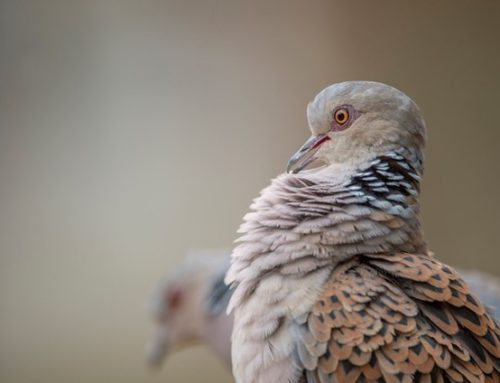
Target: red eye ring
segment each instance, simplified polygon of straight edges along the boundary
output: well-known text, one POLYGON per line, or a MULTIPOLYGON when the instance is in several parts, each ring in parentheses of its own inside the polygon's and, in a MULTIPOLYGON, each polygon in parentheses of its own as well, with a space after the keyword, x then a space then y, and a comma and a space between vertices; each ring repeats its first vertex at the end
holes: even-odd
POLYGON ((350 117, 350 115, 348 110, 344 108, 341 108, 336 111, 335 110, 334 116, 335 122, 342 126, 344 124, 348 121, 350 117))

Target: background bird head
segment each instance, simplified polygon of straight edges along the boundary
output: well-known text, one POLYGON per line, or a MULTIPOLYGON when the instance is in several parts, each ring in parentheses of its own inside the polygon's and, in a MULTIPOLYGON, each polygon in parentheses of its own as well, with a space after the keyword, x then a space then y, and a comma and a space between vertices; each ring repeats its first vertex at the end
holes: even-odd
POLYGON ((211 305, 209 293, 213 286, 215 277, 226 270, 229 259, 227 252, 219 250, 207 251, 193 252, 173 271, 161 281, 150 299, 149 308, 155 327, 155 333, 147 348, 147 357, 150 365, 156 367, 160 365, 171 351, 206 340, 207 324, 213 319, 214 309, 220 310, 211 305))
POLYGON ((168 280, 162 285, 152 301, 151 310, 154 322, 156 326, 155 333, 153 339, 148 346, 147 353, 148 362, 152 366, 159 366, 163 361, 170 350, 195 339, 195 330, 191 313, 193 311, 191 294, 189 286, 179 280, 168 280))
POLYGON ((199 308, 201 299, 200 294, 204 279, 203 266, 191 258, 160 282, 150 301, 149 309, 156 327, 154 336, 147 349, 147 358, 151 366, 159 366, 172 349, 176 349, 198 340, 198 334, 201 308, 199 308))
POLYGON ((307 111, 308 122, 312 135, 290 160, 288 164, 288 172, 297 173, 313 162, 320 162, 326 165, 341 164, 359 165, 385 153, 396 151, 408 158, 417 171, 422 172, 423 149, 425 144, 425 123, 416 104, 402 92, 390 86, 381 83, 365 81, 353 81, 331 85, 320 92, 308 106, 307 111))

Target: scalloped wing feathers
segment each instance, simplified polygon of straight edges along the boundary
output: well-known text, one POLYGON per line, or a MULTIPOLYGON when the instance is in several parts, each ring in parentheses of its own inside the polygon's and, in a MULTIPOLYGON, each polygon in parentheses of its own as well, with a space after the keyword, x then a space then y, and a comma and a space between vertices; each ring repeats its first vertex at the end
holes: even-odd
POLYGON ((426 255, 397 254, 393 255, 373 255, 354 260, 336 268, 325 286, 322 294, 305 320, 296 322, 296 361, 304 370, 303 382, 350 382, 498 382, 500 378, 500 329, 475 296, 471 294, 466 284, 453 269, 426 255))

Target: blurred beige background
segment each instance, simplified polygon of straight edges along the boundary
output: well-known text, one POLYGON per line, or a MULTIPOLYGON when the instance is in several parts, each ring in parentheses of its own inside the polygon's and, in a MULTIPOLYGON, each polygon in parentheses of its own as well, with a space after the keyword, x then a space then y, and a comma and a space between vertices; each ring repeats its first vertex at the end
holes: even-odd
POLYGON ((144 309, 146 297, 161 276, 171 269, 189 249, 230 246, 241 218, 251 200, 272 177, 283 171, 288 158, 308 135, 304 108, 315 93, 330 83, 351 79, 368 79, 387 82, 409 93, 420 105, 430 129, 422 215, 428 240, 440 258, 454 265, 485 270, 500 276, 500 205, 499 201, 500 3, 496 1, 245 1, 37 1, 1 0, 0 5, 0 379, 1 383, 231 382, 230 375, 204 347, 182 351, 172 357, 158 374, 145 369, 143 350, 152 328, 144 309))

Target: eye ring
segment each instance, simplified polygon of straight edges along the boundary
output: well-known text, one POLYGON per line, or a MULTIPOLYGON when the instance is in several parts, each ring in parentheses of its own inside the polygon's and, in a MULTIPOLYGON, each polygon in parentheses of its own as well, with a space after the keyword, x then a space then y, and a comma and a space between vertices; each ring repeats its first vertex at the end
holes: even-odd
POLYGON ((342 126, 344 124, 349 120, 350 116, 349 111, 345 108, 341 108, 336 111, 335 110, 334 116, 335 122, 342 126))

